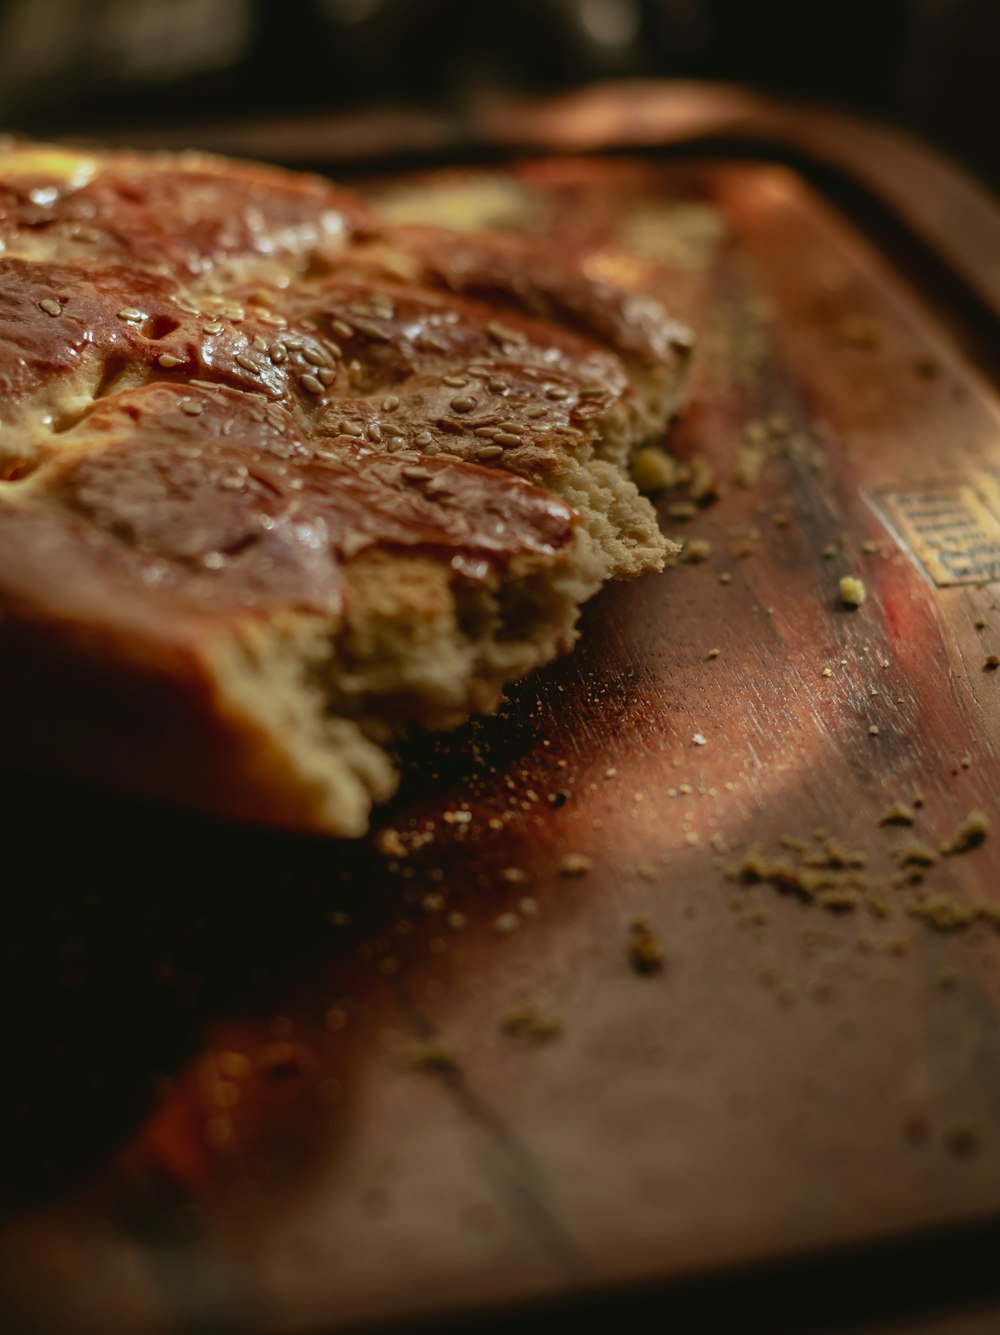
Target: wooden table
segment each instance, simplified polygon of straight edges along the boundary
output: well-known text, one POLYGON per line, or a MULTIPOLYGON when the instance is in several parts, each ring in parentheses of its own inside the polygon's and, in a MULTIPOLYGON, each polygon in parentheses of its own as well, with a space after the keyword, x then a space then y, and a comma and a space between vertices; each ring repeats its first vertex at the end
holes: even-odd
POLYGON ((591 1313, 699 1329, 969 1331, 996 1328, 1000 1226, 1000 675, 988 663, 1000 649, 1000 411, 997 388, 1000 213, 950 166, 896 134, 722 90, 642 88, 517 114, 486 109, 454 135, 451 151, 503 142, 525 152, 512 177, 495 166, 423 168, 418 188, 373 178, 366 187, 379 205, 560 234, 595 272, 659 292, 699 332, 700 354, 691 405, 670 442, 702 484, 662 496, 663 526, 703 558, 601 595, 586 609, 575 653, 512 689, 500 716, 403 747, 404 789, 376 826, 402 834, 348 845, 231 828, 10 774, 5 783, 8 848, 2 975, 8 1046, 0 1274, 7 1330, 106 1334, 339 1331, 373 1322, 541 1329, 591 1313), (983 843, 940 853, 975 809, 992 823, 983 843), (841 575, 861 576, 868 601, 851 611, 838 595, 841 575), (913 825, 880 823, 895 802, 912 807, 913 825), (582 875, 559 870, 575 854, 590 860, 582 875))

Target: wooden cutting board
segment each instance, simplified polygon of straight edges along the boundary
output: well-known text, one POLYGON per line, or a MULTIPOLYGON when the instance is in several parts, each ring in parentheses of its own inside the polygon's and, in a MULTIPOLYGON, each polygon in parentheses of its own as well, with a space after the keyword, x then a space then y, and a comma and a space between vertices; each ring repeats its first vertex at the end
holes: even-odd
POLYGON ((532 1328, 577 1318, 576 1298, 608 1320, 651 1316, 709 1330, 715 1318, 799 1331, 995 1294, 992 1258, 1000 1229, 1000 670, 1000 403, 996 376, 998 213, 964 178, 908 141, 831 118, 796 116, 744 98, 742 119, 720 93, 685 121, 681 94, 646 89, 641 109, 635 92, 502 122, 520 143, 643 145, 611 156, 529 156, 513 168, 452 166, 366 187, 392 213, 556 233, 596 274, 660 293, 700 336, 692 404, 670 440, 688 475, 659 499, 664 529, 687 545, 677 567, 594 599, 573 655, 512 689, 500 716, 403 747, 404 786, 371 839, 350 845, 224 827, 14 775, 4 780, 8 843, 2 983, 8 1034, 0 1272, 7 1329, 70 1333, 339 1331, 359 1324, 515 1317, 532 1328), (841 576, 861 578, 868 600, 850 610, 839 597, 841 576))

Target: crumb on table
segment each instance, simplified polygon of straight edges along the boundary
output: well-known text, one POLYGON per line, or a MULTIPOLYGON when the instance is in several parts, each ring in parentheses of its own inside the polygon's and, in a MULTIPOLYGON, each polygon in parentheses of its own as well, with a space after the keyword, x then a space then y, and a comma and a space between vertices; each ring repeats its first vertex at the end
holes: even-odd
POLYGON ((592 866, 592 860, 587 855, 580 853, 568 853, 563 858, 559 867, 560 874, 564 876, 581 876, 590 871, 592 866))
POLYGON ((857 576, 847 575, 842 577, 839 582, 839 591, 841 600, 845 606, 855 608, 860 607, 867 599, 867 590, 863 580, 857 576))
POLYGON ((628 954, 631 966, 635 972, 647 975, 659 972, 663 969, 664 957, 662 943, 645 918, 634 918, 630 925, 628 944, 628 954))

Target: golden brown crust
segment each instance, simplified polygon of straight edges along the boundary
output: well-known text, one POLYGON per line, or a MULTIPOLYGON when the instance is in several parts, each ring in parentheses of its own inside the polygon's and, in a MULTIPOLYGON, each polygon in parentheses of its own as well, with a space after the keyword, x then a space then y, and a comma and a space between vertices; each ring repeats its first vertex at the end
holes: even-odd
POLYGON ((362 827, 365 801, 389 791, 384 759, 372 752, 364 694, 375 678, 402 716, 448 721, 494 699, 500 684, 569 641, 574 606, 606 576, 655 565, 664 549, 643 509, 609 536, 559 495, 600 496, 608 514, 629 509, 602 473, 584 473, 603 437, 644 414, 632 404, 641 381, 676 386, 691 340, 655 303, 592 281, 543 252, 501 237, 463 237, 382 223, 358 199, 318 179, 195 155, 76 154, 64 149, 0 144, 0 658, 11 688, 28 689, 46 716, 35 737, 11 726, 1 743, 10 756, 245 816, 353 832, 362 827), (500 654, 492 640, 510 588, 529 589, 539 611, 538 645, 500 654), (451 654, 450 677, 421 666, 433 653, 411 626, 423 617, 451 654), (409 592, 376 597, 363 569, 384 572, 387 560, 410 581, 409 592), (490 627, 484 647, 469 644, 459 609, 477 599, 477 619, 490 627), (298 756, 282 751, 281 729, 301 731, 298 756), (265 679, 283 699, 286 719, 266 696, 265 679), (369 645, 366 674, 349 644, 369 645), (298 644, 295 670, 282 655, 298 644))

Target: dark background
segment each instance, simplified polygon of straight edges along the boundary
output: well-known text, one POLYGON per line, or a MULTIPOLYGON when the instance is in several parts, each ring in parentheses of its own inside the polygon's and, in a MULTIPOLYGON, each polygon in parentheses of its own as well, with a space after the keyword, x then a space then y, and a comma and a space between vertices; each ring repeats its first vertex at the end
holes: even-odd
POLYGON ((0 125, 37 134, 88 134, 217 120, 392 104, 454 110, 497 91, 564 89, 605 78, 667 76, 732 80, 873 112, 908 125, 965 160, 996 186, 1000 184, 1000 147, 997 134, 1000 0, 164 0, 0 0, 0 125))

